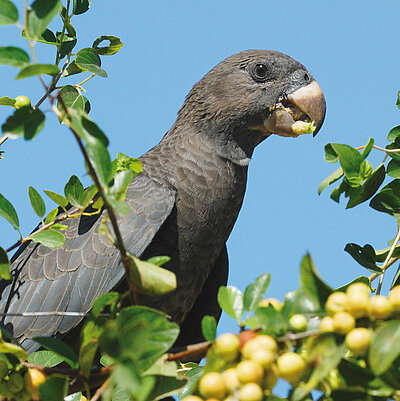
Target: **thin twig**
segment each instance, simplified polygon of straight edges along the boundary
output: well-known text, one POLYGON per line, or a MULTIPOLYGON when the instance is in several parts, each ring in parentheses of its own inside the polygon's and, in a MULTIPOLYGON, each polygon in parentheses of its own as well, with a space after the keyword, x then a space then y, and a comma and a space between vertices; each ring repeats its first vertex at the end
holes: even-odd
POLYGON ((91 397, 90 401, 95 401, 99 400, 102 394, 105 390, 107 386, 109 383, 110 379, 108 378, 96 391, 92 398, 91 397))
MULTIPOLYGON (((384 148, 374 145, 372 147, 378 150, 385 152, 389 154, 390 153, 400 153, 400 149, 388 149, 384 148)), ((361 146, 354 148, 357 150, 361 150, 365 148, 367 146, 363 145, 365 146, 361 146)))
POLYGON ((277 339, 278 342, 295 341, 301 339, 306 338, 319 333, 319 330, 317 329, 315 330, 311 330, 299 333, 292 333, 290 332, 282 336, 277 339))
POLYGON ((185 357, 194 355, 195 354, 200 354, 200 353, 205 355, 206 351, 211 347, 212 343, 208 341, 204 342, 203 342, 196 344, 190 345, 186 347, 186 350, 180 352, 174 353, 169 353, 167 357, 167 361, 172 361, 184 359, 185 357))

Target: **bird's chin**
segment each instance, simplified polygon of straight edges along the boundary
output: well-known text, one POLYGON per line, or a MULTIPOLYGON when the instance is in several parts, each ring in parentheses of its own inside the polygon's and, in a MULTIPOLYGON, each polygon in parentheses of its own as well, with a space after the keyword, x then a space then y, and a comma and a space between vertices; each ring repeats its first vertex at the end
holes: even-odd
POLYGON ((275 134, 286 137, 298 137, 299 135, 313 133, 314 137, 321 127, 324 120, 326 107, 323 93, 316 81, 313 81, 306 86, 300 88, 290 94, 284 98, 280 99, 276 104, 270 107, 268 116, 263 123, 263 128, 266 134, 275 134))

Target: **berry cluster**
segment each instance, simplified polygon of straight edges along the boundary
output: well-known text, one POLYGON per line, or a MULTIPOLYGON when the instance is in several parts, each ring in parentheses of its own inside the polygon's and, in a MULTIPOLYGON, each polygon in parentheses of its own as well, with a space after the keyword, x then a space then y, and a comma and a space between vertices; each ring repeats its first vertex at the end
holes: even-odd
POLYGON ((346 292, 334 292, 328 297, 325 308, 329 316, 323 318, 320 323, 320 332, 332 332, 346 336, 345 340, 349 350, 358 356, 363 356, 367 354, 371 339, 371 330, 369 322, 379 320, 385 320, 400 312, 400 286, 397 286, 392 289, 388 297, 377 295, 370 297, 370 289, 365 283, 354 283, 348 287, 346 292))
POLYGON ((273 337, 251 331, 244 331, 237 335, 227 333, 218 337, 213 346, 211 352, 224 361, 226 368, 221 372, 212 371, 205 373, 198 383, 197 395, 186 396, 183 401, 219 400, 261 401, 265 394, 271 394, 279 376, 292 384, 296 383, 302 375, 306 366, 305 362, 299 354, 289 351, 279 352, 277 343, 273 337))

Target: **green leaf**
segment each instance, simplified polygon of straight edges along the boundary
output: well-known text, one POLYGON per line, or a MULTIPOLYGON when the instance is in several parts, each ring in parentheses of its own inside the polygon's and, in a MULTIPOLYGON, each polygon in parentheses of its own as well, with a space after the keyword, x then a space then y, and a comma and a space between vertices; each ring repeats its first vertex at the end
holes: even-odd
POLYGON ((334 151, 338 157, 342 168, 347 180, 351 186, 357 186, 360 184, 361 180, 359 176, 360 170, 361 165, 363 161, 363 158, 359 152, 350 146, 345 144, 331 143, 331 147, 334 151))
POLYGON ((71 62, 63 73, 62 76, 63 77, 69 76, 81 73, 84 71, 81 68, 76 65, 75 60, 71 62))
POLYGON ((64 361, 64 359, 57 354, 51 351, 43 350, 39 351, 37 351, 29 355, 28 356, 28 362, 32 364, 48 367, 53 367, 58 365, 64 361))
POLYGON ((147 262, 153 264, 157 266, 161 266, 168 262, 171 258, 168 256, 156 256, 148 259, 147 262))
POLYGON ((110 194, 117 199, 125 199, 125 197, 126 191, 129 185, 135 176, 135 173, 131 170, 125 170, 116 174, 114 178, 112 186, 110 188, 110 194))
POLYGON ((349 243, 345 246, 344 250, 347 252, 362 266, 373 272, 381 274, 382 270, 377 266, 376 261, 375 251, 373 247, 369 244, 367 244, 363 247, 360 246, 354 243, 349 243))
POLYGON ((349 283, 342 286, 334 290, 337 292, 346 292, 347 288, 352 284, 359 282, 366 284, 369 288, 371 284, 367 276, 361 276, 353 280, 349 283))
POLYGON ((113 307, 110 309, 113 309, 119 300, 120 294, 116 292, 111 292, 100 295, 93 304, 91 312, 91 316, 97 318, 102 311, 107 307, 113 307))
POLYGON ((64 197, 63 196, 56 193, 48 190, 44 190, 44 191, 46 194, 48 196, 57 204, 63 208, 65 208, 68 204, 68 200, 64 197))
POLYGON ((118 52, 123 45, 123 44, 118 37, 106 35, 107 36, 102 36, 95 40, 92 46, 97 52, 98 54, 103 55, 112 55, 118 52), (108 41, 109 42, 108 46, 104 46, 102 47, 98 46, 104 41, 108 41))
POLYGON ((47 247, 51 248, 55 248, 60 247, 64 244, 65 240, 64 236, 61 232, 49 229, 47 229, 47 230, 31 234, 28 238, 29 239, 35 242, 40 243, 47 247))
POLYGON ((106 323, 100 340, 103 350, 110 356, 118 361, 132 360, 141 371, 147 370, 173 345, 179 334, 179 328, 177 324, 169 321, 164 313, 144 306, 130 306, 121 310, 115 321, 109 320, 106 323))
POLYGON ((7 0, 0 0, 0 26, 5 25, 10 25, 14 24, 18 22, 18 11, 14 4, 11 1, 7 0))
POLYGON ((400 178, 400 161, 393 159, 388 163, 387 170, 387 174, 392 177, 398 179, 400 178))
POLYGON ((61 11, 62 5, 59 0, 35 0, 32 4, 28 9, 27 20, 27 31, 29 38, 35 40, 41 37, 41 35, 45 32, 47 27, 53 18, 61 11))
POLYGON ((66 344, 62 341, 56 338, 52 337, 34 337, 33 340, 37 342, 45 348, 59 356, 66 362, 74 369, 78 369, 79 365, 78 358, 73 349, 66 344))
POLYGON ((367 158, 373 148, 374 143, 374 139, 373 138, 369 138, 367 143, 363 150, 362 151, 361 155, 364 160, 367 158))
POLYGON ((387 371, 395 360, 400 354, 400 320, 392 320, 381 324, 374 332, 369 350, 368 359, 370 367, 376 375, 380 375, 387 371))
POLYGON ((387 140, 390 142, 395 142, 396 140, 400 135, 400 125, 395 127, 390 130, 387 136, 387 140))
POLYGON ((31 186, 30 185, 28 191, 31 204, 36 214, 42 219, 44 215, 46 210, 44 201, 43 200, 39 193, 31 186))
POLYGON ((9 106, 15 107, 15 99, 7 97, 0 97, 0 105, 9 106))
POLYGON ((332 163, 336 163, 338 160, 338 156, 332 147, 332 145, 333 144, 329 143, 325 145, 324 150, 325 148, 325 153, 324 157, 327 162, 332 163))
MULTIPOLYGON (((47 29, 34 41, 36 41, 42 43, 53 45, 57 45, 57 41, 55 36, 53 32, 51 30, 47 29)), ((25 39, 26 38, 26 34, 24 30, 22 33, 22 35, 25 39)))
POLYGON ((264 295, 268 288, 270 284, 271 278, 271 274, 267 273, 264 273, 255 280, 255 282, 247 286, 244 293, 244 308, 250 312, 256 308, 259 303, 264 297, 264 295))
POLYGON ((18 137, 24 137, 25 140, 29 140, 34 138, 43 128, 45 123, 45 116, 39 109, 35 109, 28 107, 24 107, 16 110, 12 116, 8 117, 6 121, 2 126, 2 130, 4 135, 8 135, 10 139, 15 139, 18 137))
POLYGON ((400 265, 399 265, 396 272, 394 276, 390 287, 391 289, 396 286, 400 284, 400 265))
POLYGON ((293 401, 300 401, 312 390, 317 387, 320 382, 328 376, 331 371, 337 367, 346 351, 346 347, 344 343, 338 345, 334 335, 330 333, 326 333, 312 339, 308 348, 307 357, 309 363, 313 368, 312 373, 307 382, 299 386, 295 389, 292 397, 293 401))
POLYGON ((91 0, 74 0, 73 3, 73 14, 76 15, 82 14, 89 10, 91 4, 91 0))
POLYGON ((178 394, 179 399, 181 400, 190 395, 196 390, 198 383, 203 375, 204 371, 202 366, 195 366, 190 370, 185 372, 184 375, 188 380, 188 381, 178 394))
POLYGON ((0 194, 0 216, 4 218, 9 221, 16 231, 19 229, 19 221, 18 216, 13 206, 4 196, 0 194))
POLYGON ((112 162, 116 164, 115 169, 117 173, 128 169, 132 170, 135 174, 135 175, 141 172, 142 170, 142 164, 140 160, 136 158, 129 157, 126 155, 122 153, 118 153, 116 159, 112 162))
POLYGON ((48 224, 54 221, 55 218, 57 217, 59 210, 60 209, 56 208, 49 213, 45 220, 45 224, 48 224))
POLYGON ((142 261, 129 253, 127 253, 130 261, 129 272, 129 280, 139 292, 151 295, 160 295, 168 293, 176 289, 176 278, 175 274, 166 269, 144 261, 142 261))
MULTIPOLYGON (((28 355, 26 351, 20 346, 12 343, 4 342, 0 342, 0 354, 11 354, 20 360, 26 360, 28 355)), ((3 327, 2 331, 4 335, 4 333, 5 329, 3 327)))
POLYGON ((28 64, 29 64, 30 60, 29 56, 23 49, 16 47, 8 46, 6 47, 0 47, 0 64, 12 66, 21 68, 28 64))
POLYGON ((17 80, 25 78, 42 74, 47 74, 53 76, 57 75, 59 73, 59 69, 56 65, 50 64, 31 64, 33 65, 28 65, 22 68, 16 77, 17 80))
POLYGON ((107 73, 104 70, 100 68, 101 64, 101 60, 98 54, 95 49, 91 48, 84 48, 77 53, 75 61, 76 65, 83 70, 88 71, 101 77, 107 77, 107 73))
POLYGON ((85 112, 79 109, 70 109, 69 111, 70 125, 76 132, 80 138, 88 144, 96 145, 100 142, 104 147, 108 146, 109 142, 106 136, 103 131, 99 128, 97 124, 87 116, 85 112))
POLYGON ((41 401, 64 401, 64 397, 67 395, 68 387, 68 377, 56 374, 53 374, 47 378, 46 381, 39 386, 39 393, 41 401))
POLYGON ((332 173, 326 178, 322 181, 318 188, 318 195, 320 195, 324 189, 341 178, 344 174, 343 175, 343 170, 340 166, 340 168, 336 170, 332 173))
POLYGON ((83 207, 85 200, 85 196, 84 189, 83 185, 79 179, 76 175, 72 175, 67 183, 64 188, 64 194, 67 199, 71 204, 79 209, 83 209, 83 207))
POLYGON ((258 323, 258 327, 261 327, 262 331, 262 334, 267 334, 273 336, 281 336, 286 332, 287 328, 287 321, 281 312, 276 310, 272 305, 265 307, 259 307, 255 310, 254 317, 255 321, 258 323))
POLYGON ((346 209, 351 208, 355 206, 364 202, 372 197, 376 193, 383 182, 385 178, 386 174, 383 162, 366 180, 359 188, 351 188, 349 201, 346 206, 346 209))
POLYGON ((10 268, 10 264, 7 253, 1 246, 0 248, 0 279, 10 280, 11 278, 10 268))
POLYGON ((394 189, 386 186, 378 193, 374 196, 370 202, 370 206, 374 209, 388 214, 396 217, 400 217, 400 191, 394 189))
MULTIPOLYGON (((57 107, 59 111, 63 113, 65 110, 65 108, 70 108, 79 110, 87 113, 88 108, 91 109, 87 98, 80 94, 80 92, 74 87, 70 85, 65 85, 60 91, 57 98, 57 107)), ((60 122, 63 120, 60 116, 59 118, 60 122)))
POLYGON ((92 165, 102 187, 107 187, 112 178, 112 168, 110 155, 106 147, 102 143, 98 141, 97 143, 88 142, 85 147, 86 152, 89 159, 92 165))
POLYGON ((286 294, 285 299, 284 305, 281 312, 283 317, 287 320, 291 316, 294 314, 301 314, 313 316, 320 315, 324 313, 324 309, 323 309, 319 300, 315 295, 305 288, 300 288, 286 294))
POLYGON ((205 315, 202 319, 201 324, 202 333, 205 339, 210 342, 214 341, 216 337, 217 323, 214 317, 209 315, 205 315))
MULTIPOLYGON (((64 398, 64 401, 81 401, 82 399, 82 393, 80 392, 76 393, 74 393, 69 395, 64 398)), ((129 401, 131 400, 126 400, 129 401)))
POLYGON ((71 52, 75 46, 77 42, 76 34, 75 30, 69 22, 65 21, 64 23, 67 29, 67 32, 61 33, 63 32, 56 32, 57 43, 59 44, 59 58, 61 59, 63 58, 71 52))
POLYGON ((333 291, 333 289, 323 282, 318 273, 315 266, 310 254, 307 253, 303 258, 301 262, 300 271, 300 282, 301 288, 303 288, 310 292, 319 302, 321 306, 325 305, 326 301, 328 297, 333 291))
POLYGON ((239 289, 235 287, 231 286, 228 287, 224 286, 220 286, 218 293, 218 302, 220 306, 227 315, 235 319, 240 323, 241 318, 243 314, 244 309, 243 300, 243 296, 239 289))

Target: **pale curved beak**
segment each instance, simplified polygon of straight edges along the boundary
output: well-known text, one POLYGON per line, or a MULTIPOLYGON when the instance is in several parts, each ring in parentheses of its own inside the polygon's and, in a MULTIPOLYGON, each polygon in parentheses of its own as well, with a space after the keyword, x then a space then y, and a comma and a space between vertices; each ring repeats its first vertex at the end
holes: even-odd
POLYGON ((264 121, 264 128, 270 132, 278 135, 285 136, 296 137, 302 134, 306 134, 311 133, 315 136, 320 129, 324 120, 326 109, 326 102, 322 90, 314 79, 311 83, 296 90, 288 95, 274 106, 272 112, 264 121))

